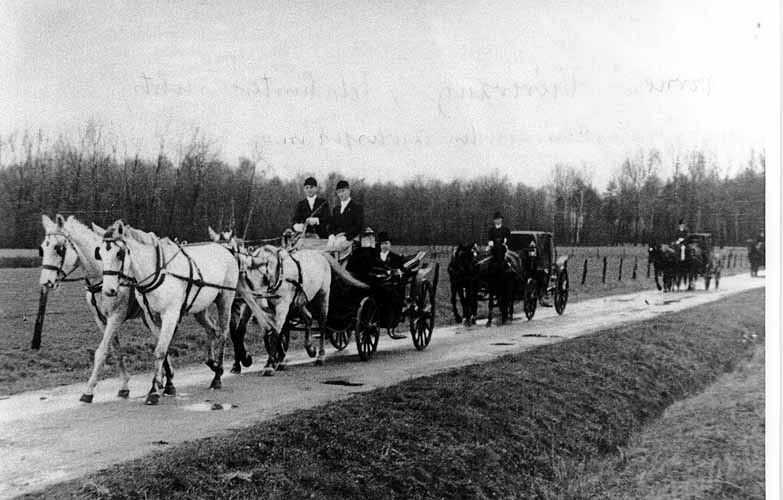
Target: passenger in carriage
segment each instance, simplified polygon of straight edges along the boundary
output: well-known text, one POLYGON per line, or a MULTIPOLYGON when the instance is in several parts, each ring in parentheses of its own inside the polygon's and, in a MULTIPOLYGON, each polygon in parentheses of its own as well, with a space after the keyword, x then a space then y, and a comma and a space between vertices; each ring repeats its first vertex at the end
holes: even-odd
POLYGON ((308 177, 304 182, 304 190, 306 198, 297 203, 294 214, 292 218, 293 228, 296 233, 304 233, 304 237, 309 237, 328 238, 328 226, 330 213, 328 201, 323 198, 318 196, 318 185, 316 179, 312 177, 308 177))
POLYGON ((337 183, 336 189, 340 204, 334 207, 329 223, 329 242, 327 248, 334 249, 339 249, 344 247, 346 243, 354 239, 361 231, 364 224, 364 214, 363 207, 358 203, 351 199, 351 194, 350 187, 347 181, 342 180, 337 183))
POLYGON ((504 219, 501 213, 498 210, 493 216, 493 225, 488 232, 488 249, 498 244, 506 245, 511 235, 510 231, 504 224, 504 219))
POLYGON ((389 268, 393 269, 402 270, 405 264, 405 259, 400 255, 391 250, 392 244, 388 232, 384 231, 381 231, 378 236, 379 248, 379 254, 381 261, 385 263, 389 268))

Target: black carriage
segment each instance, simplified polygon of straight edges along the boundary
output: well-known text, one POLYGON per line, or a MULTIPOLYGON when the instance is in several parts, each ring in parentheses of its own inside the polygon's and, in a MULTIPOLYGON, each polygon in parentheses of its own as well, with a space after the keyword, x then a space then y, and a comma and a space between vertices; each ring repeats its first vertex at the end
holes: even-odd
POLYGON ((552 233, 539 231, 518 231, 511 231, 511 236, 508 242, 508 249, 519 255, 522 265, 521 281, 515 289, 514 299, 522 301, 525 315, 528 320, 533 318, 538 304, 546 306, 553 306, 558 314, 562 315, 566 307, 568 299, 570 286, 567 268, 567 256, 557 256, 554 240, 552 233))
MULTIPOLYGON (((436 304, 435 299, 439 273, 439 264, 430 265, 419 258, 410 261, 401 271, 379 270, 374 274, 368 290, 354 287, 336 278, 332 280, 327 320, 325 325, 319 325, 317 335, 326 335, 333 347, 339 351, 346 348, 354 337, 360 358, 365 361, 370 359, 377 348, 381 331, 385 330, 392 339, 406 338, 395 333, 397 328, 407 321, 413 343, 417 350, 424 350, 428 345, 433 334, 436 304)), ((289 331, 301 330, 305 327, 297 314, 288 317, 284 326, 283 347, 287 350, 289 331)), ((315 351, 307 351, 312 358, 316 355, 315 351)))
POLYGON ((695 246, 700 254, 699 258, 690 257, 693 261, 693 265, 690 267, 695 276, 693 277, 703 276, 705 283, 705 289, 709 289, 711 283, 714 279, 715 288, 718 288, 720 280, 722 268, 722 259, 720 254, 716 251, 714 247, 711 233, 691 233, 686 237, 685 244, 695 246))

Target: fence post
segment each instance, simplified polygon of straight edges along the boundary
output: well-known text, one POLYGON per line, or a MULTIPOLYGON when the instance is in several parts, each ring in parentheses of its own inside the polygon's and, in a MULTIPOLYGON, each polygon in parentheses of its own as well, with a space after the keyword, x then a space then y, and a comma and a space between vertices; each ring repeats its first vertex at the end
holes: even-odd
POLYGON ((581 285, 584 285, 586 281, 587 272, 588 268, 588 259, 585 259, 584 262, 582 277, 581 281, 581 285))
POLYGON ((634 264, 632 272, 632 280, 636 280, 637 278, 638 259, 639 258, 635 256, 634 259, 634 264))
POLYGON ((623 262, 624 258, 622 257, 620 257, 619 264, 618 281, 622 281, 623 262))
POLYGON ((603 258, 602 281, 602 283, 605 283, 606 281, 607 258, 605 255, 603 258))

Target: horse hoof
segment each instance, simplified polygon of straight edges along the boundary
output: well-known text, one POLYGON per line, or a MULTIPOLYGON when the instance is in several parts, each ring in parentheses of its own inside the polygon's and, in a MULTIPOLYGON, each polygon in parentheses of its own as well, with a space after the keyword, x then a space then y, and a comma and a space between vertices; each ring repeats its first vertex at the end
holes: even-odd
POLYGON ((262 375, 265 376, 273 376, 274 374, 274 369, 270 367, 265 367, 263 370, 262 375))
POLYGON ((122 389, 118 391, 117 397, 125 399, 128 399, 129 397, 129 389, 122 389))
POLYGON ((146 405, 158 405, 159 403, 160 396, 155 393, 153 393, 148 395, 146 399, 145 402, 146 405))
POLYGON ((236 374, 240 374, 242 370, 241 371, 241 367, 239 364, 235 363, 232 367, 230 371, 232 373, 236 374))
POLYGON ((455 322, 459 324, 460 323, 463 321, 461 317, 460 316, 456 316, 455 318, 455 322))
POLYGON ((210 385, 210 389, 221 389, 222 387, 222 383, 220 379, 213 379, 213 380, 210 385))
POLYGON ((169 396, 171 397, 176 396, 176 390, 175 386, 171 385, 166 385, 164 389, 163 394, 165 396, 169 396))
POLYGON ((244 356, 246 357, 242 360, 242 364, 246 367, 250 367, 252 365, 253 359, 252 361, 252 356, 248 354, 248 355, 244 356))
POLYGON ((93 395, 91 394, 82 394, 82 396, 80 398, 80 402, 87 403, 92 403, 93 401, 93 395))

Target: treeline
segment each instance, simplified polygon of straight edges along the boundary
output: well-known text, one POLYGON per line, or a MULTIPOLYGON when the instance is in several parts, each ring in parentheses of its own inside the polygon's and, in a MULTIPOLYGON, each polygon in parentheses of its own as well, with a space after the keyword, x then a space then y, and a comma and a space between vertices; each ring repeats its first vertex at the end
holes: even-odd
MULTIPOLYGON (((347 175, 354 198, 365 206, 366 222, 377 230, 387 230, 399 244, 451 244, 461 241, 483 240, 494 210, 502 211, 510 228, 554 231, 559 244, 600 245, 670 240, 679 217, 685 218, 692 231, 713 232, 720 243, 741 244, 764 226, 765 154, 751 153, 746 165, 733 178, 719 173, 721 169, 702 152, 695 151, 675 159, 672 177, 663 180, 658 174, 662 167, 660 154, 652 149, 627 158, 603 193, 593 186, 588 171, 568 165, 554 165, 547 186, 536 188, 513 182, 498 174, 448 182, 420 178, 403 184, 371 183, 347 175)), ((278 236, 289 224, 295 202, 303 197, 302 183, 306 174, 284 179, 274 174, 260 153, 254 159, 242 158, 235 167, 218 159, 216 146, 199 135, 173 153, 165 150, 163 142, 158 157, 151 159, 121 152, 98 128, 90 124, 76 140, 62 136, 52 142, 39 133, 0 138, 0 248, 30 248, 41 241, 40 213, 74 215, 84 221, 107 225, 119 218, 137 227, 189 241, 204 241, 207 225, 224 228, 231 225, 252 240, 278 236)), ((335 205, 334 185, 344 175, 336 172, 319 181, 322 193, 335 205)))

